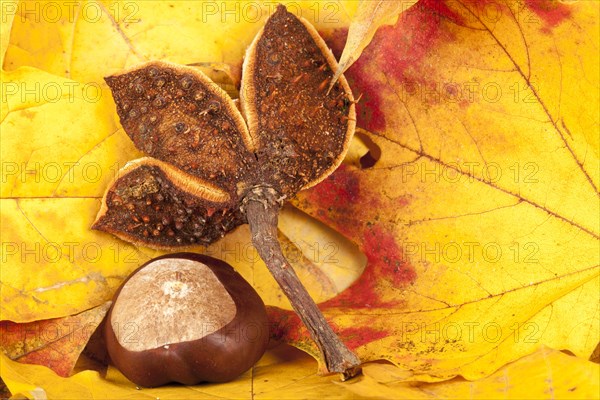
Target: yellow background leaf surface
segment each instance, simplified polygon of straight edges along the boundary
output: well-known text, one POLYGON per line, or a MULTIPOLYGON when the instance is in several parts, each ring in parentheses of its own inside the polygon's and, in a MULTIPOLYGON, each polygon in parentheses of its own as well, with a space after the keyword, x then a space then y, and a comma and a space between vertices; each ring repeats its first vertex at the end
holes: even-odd
MULTIPOLYGON (((516 11, 511 4, 493 3, 498 12, 493 17, 484 13, 488 4, 424 1, 407 11, 394 27, 382 27, 357 63, 345 74, 356 93, 364 95, 357 107, 358 121, 381 156, 374 165, 363 168, 344 166, 316 188, 300 194, 295 204, 357 243, 368 259, 364 274, 351 288, 321 306, 342 336, 364 359, 384 358, 413 371, 422 379, 436 382, 459 374, 471 380, 483 377, 508 362, 530 353, 544 344, 588 358, 598 343, 599 242, 598 75, 598 8, 588 3, 529 2, 516 11), (577 43, 567 37, 577 32, 577 43)), ((304 345, 305 336, 295 338, 304 345)))
POLYGON ((552 350, 544 349, 505 366, 491 376, 476 382, 471 382, 458 378, 442 383, 410 382, 405 371, 389 364, 372 363, 365 365, 363 376, 341 384, 333 378, 318 376, 315 372, 315 361, 308 355, 289 347, 280 347, 268 351, 253 369, 236 380, 226 384, 208 384, 189 387, 174 385, 151 389, 139 388, 122 376, 116 369, 109 367, 105 377, 94 371, 84 371, 67 378, 60 378, 47 368, 41 366, 21 364, 9 360, 1 354, 2 376, 13 393, 32 398, 32 392, 42 393, 53 399, 69 398, 120 399, 180 399, 247 398, 264 399, 281 398, 290 399, 325 398, 338 399, 374 398, 408 398, 412 399, 467 398, 479 399, 494 398, 516 399, 563 398, 597 398, 599 386, 596 378, 599 372, 598 365, 552 350))
MULTIPOLYGON (((419 397, 414 388, 388 379, 391 370, 403 381, 443 381, 460 375, 486 386, 496 370, 531 353, 535 355, 510 365, 528 376, 543 376, 559 362, 596 377, 598 367, 585 361, 598 344, 599 238, 598 46, 599 8, 590 2, 461 2, 427 1, 419 1, 393 25, 381 27, 361 57, 346 73, 357 99, 358 125, 363 129, 345 164, 334 175, 293 202, 281 215, 280 230, 288 256, 337 332, 365 361, 386 359, 400 367, 367 366, 364 378, 335 393, 341 398, 399 393, 419 397), (548 350, 544 346, 572 351, 577 358, 548 350)), ((275 4, 267 2, 82 2, 2 2, 17 8, 3 7, 1 135, 2 145, 0 319, 23 323, 72 315, 106 302, 129 272, 161 252, 133 246, 105 234, 90 230, 106 186, 120 167, 140 155, 119 124, 110 92, 101 78, 145 60, 162 59, 185 64, 206 64, 229 73, 235 83, 245 49, 275 4), (7 43, 5 20, 14 19, 7 43)), ((316 377, 314 362, 297 354, 290 359, 274 350, 250 372, 231 384, 158 389, 161 398, 187 396, 270 397, 298 393, 298 397, 313 397, 331 391, 331 378, 316 377)), ((242 227, 207 249, 190 248, 229 261, 254 286, 269 306, 274 336, 317 356, 314 346, 251 245, 247 227, 242 227)), ((2 377, 13 391, 25 393, 39 387, 59 397, 139 397, 140 392, 111 367, 106 377, 88 370, 62 380, 43 367, 15 364, 2 355, 2 377)), ((291 11, 313 21, 339 57, 358 2, 306 2, 288 2, 291 11)), ((433 396, 461 397, 472 383, 426 384, 433 396)), ((568 373, 555 392, 570 395, 571 382, 568 373)), ((552 393, 540 383, 531 393, 552 393)))

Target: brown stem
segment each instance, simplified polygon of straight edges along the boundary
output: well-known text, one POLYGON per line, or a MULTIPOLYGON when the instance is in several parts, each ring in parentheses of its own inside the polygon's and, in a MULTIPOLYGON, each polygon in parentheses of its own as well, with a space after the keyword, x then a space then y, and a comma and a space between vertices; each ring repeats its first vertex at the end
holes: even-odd
POLYGON ((333 331, 325 319, 323 315, 302 284, 291 266, 282 253, 280 244, 277 238, 277 224, 280 205, 277 193, 272 188, 262 187, 256 187, 245 197, 245 209, 252 236, 252 242, 273 276, 291 302, 292 306, 307 328, 312 338, 316 343, 324 358, 326 367, 328 372, 342 374, 342 380, 348 379, 360 373, 360 360, 354 353, 349 350, 333 331))

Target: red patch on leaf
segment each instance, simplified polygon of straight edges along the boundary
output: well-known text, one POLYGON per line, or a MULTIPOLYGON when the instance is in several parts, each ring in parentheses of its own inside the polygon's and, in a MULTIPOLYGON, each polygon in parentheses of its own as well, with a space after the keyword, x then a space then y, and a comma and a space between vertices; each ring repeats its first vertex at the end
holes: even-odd
POLYGON ((330 176, 318 185, 301 195, 309 205, 314 205, 313 214, 320 220, 356 243, 367 258, 367 265, 364 272, 356 282, 338 296, 323 303, 323 307, 377 307, 397 305, 402 302, 401 298, 393 299, 381 299, 378 288, 382 286, 400 288, 414 281, 417 277, 414 269, 406 259, 393 233, 380 223, 367 221, 378 221, 382 209, 397 209, 409 203, 409 198, 387 199, 378 197, 361 189, 361 177, 365 177, 368 172, 357 170, 353 167, 343 165, 330 176))
MULTIPOLYGON (((383 132, 386 127, 385 115, 382 110, 383 93, 390 90, 390 84, 396 92, 402 91, 404 87, 414 88, 415 84, 425 85, 424 77, 429 76, 428 71, 433 67, 423 62, 426 56, 433 51, 440 41, 451 41, 453 38, 450 32, 442 28, 442 21, 449 20, 458 24, 462 19, 439 0, 424 0, 402 14, 394 26, 382 26, 359 58, 348 70, 345 74, 356 98, 362 96, 357 105, 357 125, 373 132, 383 132), (372 69, 376 64, 377 70, 372 69)), ((328 39, 328 44, 333 48, 336 55, 340 53, 348 30, 336 30, 328 39)))
POLYGON ((388 332, 384 332, 367 327, 349 327, 351 328, 335 329, 339 336, 342 341, 352 350, 365 344, 370 343, 386 337, 390 334, 388 332))
POLYGON ((365 58, 361 58, 352 66, 356 69, 350 69, 345 75, 349 81, 355 97, 360 99, 356 106, 357 118, 357 125, 373 132, 381 132, 385 131, 386 125, 385 116, 382 110, 382 99, 381 94, 386 88, 373 74, 363 66, 370 63, 365 58))
POLYGON ((337 60, 339 60, 343 51, 347 38, 348 32, 348 28, 344 27, 342 28, 337 28, 330 32, 319 32, 334 55, 337 60))
POLYGON ((368 225, 363 233, 361 249, 365 254, 368 260, 365 270, 358 280, 346 290, 334 298, 323 303, 323 307, 350 307, 361 308, 396 306, 402 302, 401 298, 382 300, 377 289, 380 286, 402 287, 416 280, 416 274, 413 268, 404 257, 402 250, 398 245, 393 234, 385 230, 380 224, 368 225))
POLYGON ((388 279, 396 286, 403 286, 414 281, 416 274, 412 267, 405 258, 401 249, 398 245, 395 237, 389 232, 385 230, 379 225, 373 225, 365 231, 363 249, 368 260, 369 264, 375 264, 378 268, 377 273, 388 279))
MULTIPOLYGON (((301 348, 305 346, 310 347, 316 347, 310 338, 306 329, 295 312, 274 307, 267 308, 269 318, 271 339, 276 342, 285 341, 301 348)), ((370 328, 369 326, 359 327, 340 327, 329 321, 333 329, 340 338, 351 350, 374 341, 387 337, 390 333, 370 328)))
MULTIPOLYGON (((372 75, 366 71, 366 66, 370 63, 365 57, 373 57, 374 53, 367 56, 362 56, 343 74, 348 80, 353 92, 355 99, 360 97, 360 101, 357 104, 357 125, 373 131, 383 131, 385 128, 385 119, 381 109, 381 98, 380 94, 384 87, 372 75)), ((346 40, 348 32, 348 28, 341 28, 335 30, 331 36, 326 37, 326 42, 338 60, 343 50, 346 40)))
POLYGON ((544 22, 546 26, 541 30, 545 31, 549 31, 549 29, 558 25, 571 16, 571 11, 569 7, 556 1, 542 0, 526 0, 527 7, 537 14, 544 22))
POLYGON ((313 189, 313 193, 319 198, 319 205, 324 208, 328 208, 337 205, 347 203, 355 203, 359 200, 360 190, 358 177, 343 164, 333 174, 318 185, 313 189))
POLYGON ((397 204, 398 205, 402 207, 405 207, 411 203, 411 198, 408 196, 403 196, 398 199, 397 204))
POLYGON ((291 311, 282 309, 277 307, 268 307, 269 330, 271 339, 277 342, 280 341, 284 338, 289 341, 298 341, 304 338, 302 334, 304 328, 297 314, 291 311))
POLYGON ((51 369, 60 376, 65 377, 69 376, 81 352, 104 317, 110 304, 106 303, 102 305, 73 316, 23 323, 16 323, 9 321, 0 321, 0 349, 11 359, 22 363, 42 365, 51 369))
POLYGON ((453 37, 449 30, 443 29, 442 21, 447 19, 457 24, 462 24, 462 18, 453 11, 449 9, 443 1, 435 0, 423 0, 401 15, 395 26, 384 26, 379 29, 377 40, 378 53, 382 56, 377 63, 385 72, 399 81, 409 83, 422 82, 421 77, 425 76, 423 67, 430 68, 430 66, 423 66, 422 63, 426 56, 431 53, 440 41, 445 42, 451 41, 453 37), (420 77, 415 79, 408 78, 406 71, 414 72, 411 75, 420 77))
MULTIPOLYGON (((311 204, 318 205, 319 209, 317 213, 318 218, 351 240, 356 240, 355 233, 361 229, 362 222, 360 217, 356 212, 355 208, 361 204, 365 204, 365 199, 361 197, 359 178, 354 170, 342 164, 333 174, 313 188, 307 193, 311 204)), ((374 198, 370 205, 376 205, 377 201, 374 198)))

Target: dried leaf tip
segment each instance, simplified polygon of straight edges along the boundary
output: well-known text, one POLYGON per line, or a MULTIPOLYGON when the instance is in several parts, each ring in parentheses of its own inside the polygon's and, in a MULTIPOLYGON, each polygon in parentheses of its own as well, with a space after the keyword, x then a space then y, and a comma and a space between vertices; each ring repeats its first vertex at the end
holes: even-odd
POLYGON ((346 70, 359 58, 363 51, 370 43, 379 27, 386 24, 393 24, 401 13, 407 10, 415 4, 418 0, 401 1, 379 0, 361 0, 353 20, 350 25, 346 44, 340 58, 339 67, 335 68, 335 73, 329 85, 328 90, 329 91, 346 70))

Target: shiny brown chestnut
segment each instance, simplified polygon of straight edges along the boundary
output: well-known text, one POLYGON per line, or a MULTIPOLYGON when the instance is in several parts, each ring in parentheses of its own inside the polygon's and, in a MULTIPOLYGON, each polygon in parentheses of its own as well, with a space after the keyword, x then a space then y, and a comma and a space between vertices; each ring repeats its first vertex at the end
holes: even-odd
POLYGON ((264 354, 268 341, 268 322, 264 303, 254 289, 227 263, 207 256, 191 253, 177 253, 152 259, 134 272, 121 286, 115 295, 105 323, 105 334, 109 355, 115 366, 130 380, 140 386, 152 387, 174 382, 190 385, 202 382, 225 382, 235 378, 250 368, 264 354))

